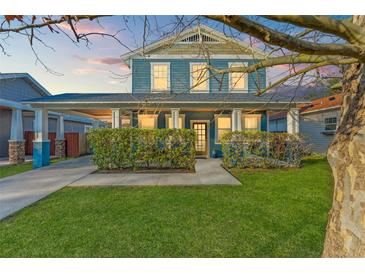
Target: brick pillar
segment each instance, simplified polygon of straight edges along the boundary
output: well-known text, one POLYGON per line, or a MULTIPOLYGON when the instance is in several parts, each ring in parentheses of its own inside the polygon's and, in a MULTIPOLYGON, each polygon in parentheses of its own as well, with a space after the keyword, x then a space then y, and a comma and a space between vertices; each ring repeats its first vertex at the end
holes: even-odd
POLYGON ((55 156, 59 158, 63 158, 66 157, 66 140, 64 139, 56 139, 55 142, 55 156))
POLYGON ((8 152, 9 156, 9 164, 20 164, 24 162, 25 160, 25 141, 9 140, 9 148, 8 152))

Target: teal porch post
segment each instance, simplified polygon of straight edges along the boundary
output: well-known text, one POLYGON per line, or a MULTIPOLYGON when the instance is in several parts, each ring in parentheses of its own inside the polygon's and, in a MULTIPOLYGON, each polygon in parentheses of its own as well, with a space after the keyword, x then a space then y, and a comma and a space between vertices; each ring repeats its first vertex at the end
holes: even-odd
POLYGON ((48 139, 48 111, 45 109, 37 109, 35 112, 35 124, 34 122, 35 139, 33 142, 33 167, 34 169, 49 165, 50 161, 50 142, 48 139))

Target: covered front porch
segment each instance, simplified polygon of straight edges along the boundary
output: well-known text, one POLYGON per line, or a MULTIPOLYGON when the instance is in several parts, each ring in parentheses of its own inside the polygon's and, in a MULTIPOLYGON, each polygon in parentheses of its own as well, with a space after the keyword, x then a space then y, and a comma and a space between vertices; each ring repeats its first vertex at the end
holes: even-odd
MULTIPOLYGON (((34 153, 34 162, 39 163, 37 167, 47 165, 49 161, 49 143, 47 136, 46 118, 49 111, 54 111, 85 116, 104 121, 112 128, 132 127, 149 128, 184 128, 196 130, 196 151, 198 156, 203 158, 218 157, 222 155, 220 139, 226 131, 256 130, 269 131, 269 116, 274 112, 288 110, 288 133, 299 134, 299 112, 294 101, 287 98, 259 97, 249 94, 64 94, 31 100, 25 102, 37 109, 36 116, 36 126, 38 139, 37 153, 34 153)), ((60 131, 62 131, 62 124, 60 124, 60 131)))

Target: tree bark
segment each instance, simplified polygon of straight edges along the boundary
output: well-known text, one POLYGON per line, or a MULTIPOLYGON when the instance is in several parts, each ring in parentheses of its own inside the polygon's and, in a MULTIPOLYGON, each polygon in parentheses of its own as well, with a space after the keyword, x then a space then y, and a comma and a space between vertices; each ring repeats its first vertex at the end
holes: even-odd
MULTIPOLYGON (((365 257, 365 89, 365 68, 364 64, 354 64, 349 66, 344 75, 343 82, 343 86, 344 98, 342 106, 340 122, 333 142, 330 146, 327 156, 334 176, 334 191, 332 208, 329 214, 329 218, 324 245, 323 257, 365 257)), ((364 16, 354 17, 354 21, 363 26, 365 25, 365 20, 364 16)))

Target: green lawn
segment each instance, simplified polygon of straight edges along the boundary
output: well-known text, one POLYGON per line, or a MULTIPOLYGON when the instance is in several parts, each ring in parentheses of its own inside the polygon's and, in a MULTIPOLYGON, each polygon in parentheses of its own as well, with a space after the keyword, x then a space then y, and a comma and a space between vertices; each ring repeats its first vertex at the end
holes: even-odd
MULTIPOLYGON (((12 165, 0 167, 0 179, 5 177, 14 175, 20 173, 32 170, 32 164, 31 162, 27 162, 22 164, 16 165, 12 165)), ((56 159, 51 159, 51 164, 54 163, 64 160, 68 159, 66 158, 54 158, 56 159)))
POLYGON ((330 208, 333 184, 329 167, 325 159, 306 160, 302 169, 261 171, 233 171, 241 180, 243 186, 160 187, 129 187, 65 188, 10 218, 0 222, 0 257, 317 257, 321 255, 328 212, 330 208))

